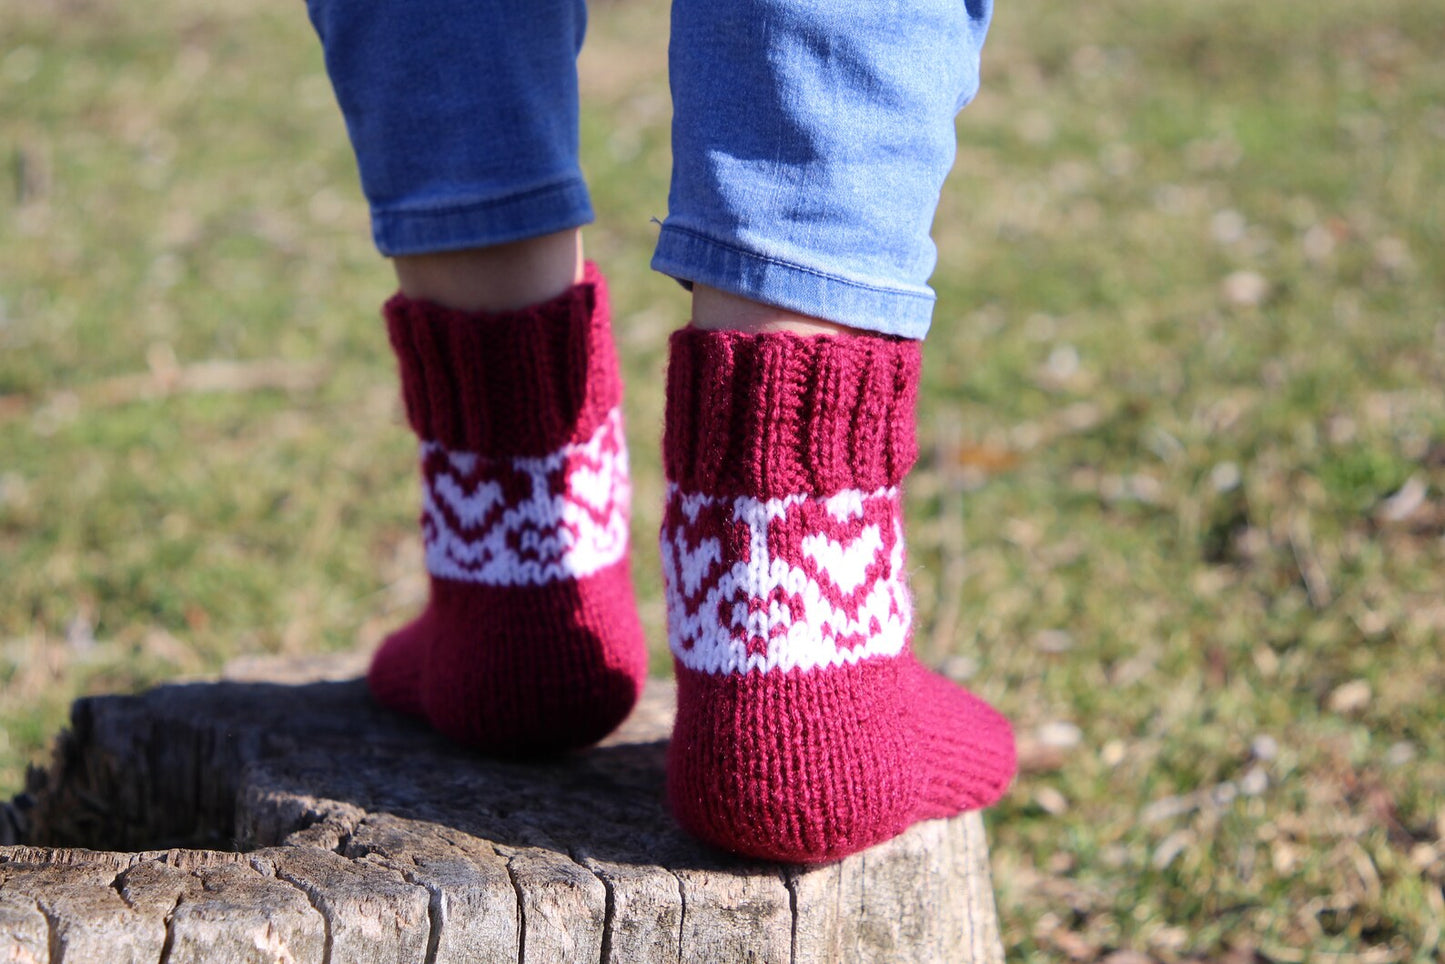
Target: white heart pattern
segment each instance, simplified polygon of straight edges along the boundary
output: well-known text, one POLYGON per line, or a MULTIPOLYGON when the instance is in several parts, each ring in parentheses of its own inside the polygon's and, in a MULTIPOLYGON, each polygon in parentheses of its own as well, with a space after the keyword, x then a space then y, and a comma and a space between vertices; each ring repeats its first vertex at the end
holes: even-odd
POLYGON ((420 454, 423 478, 422 523, 428 570, 439 578, 498 586, 538 585, 590 575, 621 559, 626 552, 629 529, 630 480, 620 409, 614 408, 586 443, 564 445, 543 457, 492 459, 469 452, 453 452, 436 442, 422 442, 420 454))
POLYGON ((908 642, 912 610, 904 578, 904 549, 898 488, 889 487, 870 493, 849 489, 826 499, 800 495, 766 500, 687 493, 670 485, 661 539, 670 644, 675 657, 687 668, 713 674, 801 670, 855 663, 862 659, 898 655, 908 642))

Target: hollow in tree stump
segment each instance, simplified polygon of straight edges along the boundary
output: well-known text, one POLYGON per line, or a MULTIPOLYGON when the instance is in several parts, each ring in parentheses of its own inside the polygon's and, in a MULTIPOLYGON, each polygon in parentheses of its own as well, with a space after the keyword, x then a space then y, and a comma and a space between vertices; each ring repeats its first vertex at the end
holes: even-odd
POLYGON ((108 696, 78 700, 49 772, 32 772, 27 794, 0 809, 0 961, 78 964, 285 962, 536 962, 948 962, 1002 962, 982 821, 977 814, 920 824, 894 840, 834 864, 809 869, 739 860, 705 848, 675 828, 663 803, 664 757, 674 704, 670 683, 654 682, 628 724, 600 747, 546 763, 508 763, 482 758, 370 703, 354 657, 240 667, 221 682, 168 685, 134 697, 108 696))

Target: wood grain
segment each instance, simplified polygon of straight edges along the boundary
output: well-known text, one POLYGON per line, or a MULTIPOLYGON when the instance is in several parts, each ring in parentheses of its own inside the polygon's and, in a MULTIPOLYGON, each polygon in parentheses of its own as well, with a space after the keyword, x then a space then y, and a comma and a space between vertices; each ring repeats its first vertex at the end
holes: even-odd
POLYGON ((311 962, 604 962, 935 962, 1002 962, 982 821, 977 814, 920 824, 893 841, 835 864, 809 869, 746 861, 709 850, 676 830, 662 802, 665 750, 674 705, 671 684, 654 682, 629 722, 601 747, 536 764, 488 760, 439 739, 422 726, 375 707, 367 697, 355 656, 237 666, 223 681, 168 685, 137 696, 96 697, 78 701, 49 771, 33 773, 26 793, 0 814, 0 961, 87 964, 91 962, 311 962))

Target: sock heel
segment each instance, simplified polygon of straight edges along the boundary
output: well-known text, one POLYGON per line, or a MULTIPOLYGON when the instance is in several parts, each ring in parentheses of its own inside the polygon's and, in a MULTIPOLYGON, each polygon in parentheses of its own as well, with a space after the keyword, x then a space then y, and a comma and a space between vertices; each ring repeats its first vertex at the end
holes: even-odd
POLYGON ((704 674, 678 666, 679 713, 669 754, 669 793, 674 811, 684 828, 717 847, 751 856, 790 862, 815 863, 836 859, 896 835, 910 823, 919 786, 906 717, 897 712, 899 682, 891 664, 875 662, 828 671, 775 674, 704 674))

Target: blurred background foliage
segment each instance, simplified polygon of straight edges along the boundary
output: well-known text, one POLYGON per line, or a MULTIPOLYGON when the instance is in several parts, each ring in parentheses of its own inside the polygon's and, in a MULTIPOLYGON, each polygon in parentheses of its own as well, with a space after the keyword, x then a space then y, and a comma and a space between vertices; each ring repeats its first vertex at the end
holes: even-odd
MULTIPOLYGON (((1445 613, 1445 31, 1434 2, 1108 0, 1066 9, 1039 0, 999 5, 978 101, 960 117, 959 160, 938 215, 940 308, 928 345, 921 422, 924 456, 907 492, 920 655, 998 703, 1018 725, 1024 772, 1007 801, 989 814, 997 887, 1011 960, 1436 961, 1445 911, 1445 742, 1441 738, 1445 613)), ((237 655, 367 648, 424 602, 414 461, 377 312, 393 281, 372 248, 349 149, 302 5, 268 0, 228 8, 192 0, 0 0, 0 797, 16 792, 77 696, 212 672, 237 655)), ((595 2, 583 65, 585 161, 600 218, 587 243, 612 279, 637 481, 635 566, 656 669, 667 671, 655 542, 661 492, 658 458, 665 334, 687 318, 683 293, 645 268, 667 181, 666 5, 657 0, 595 2)))

